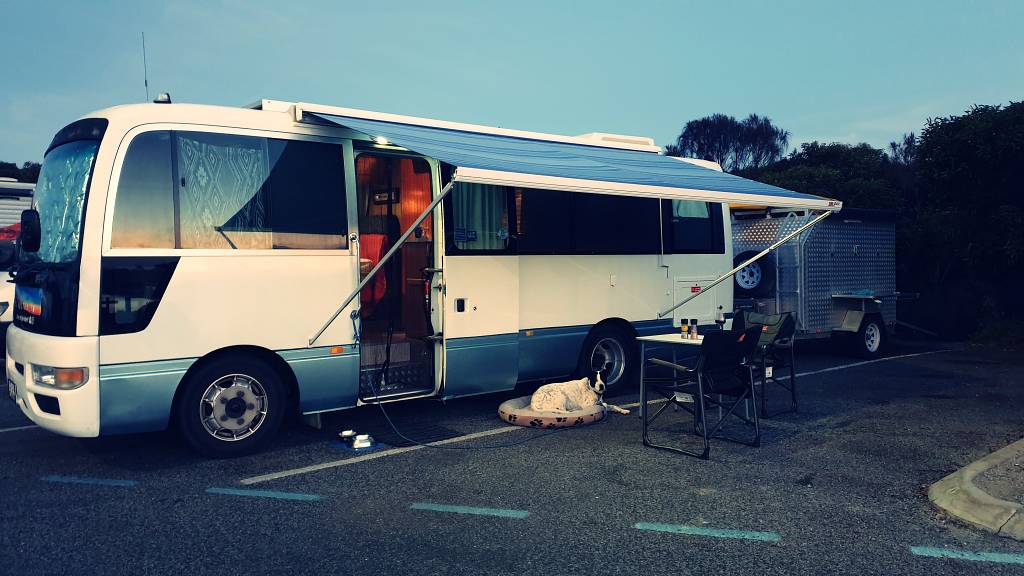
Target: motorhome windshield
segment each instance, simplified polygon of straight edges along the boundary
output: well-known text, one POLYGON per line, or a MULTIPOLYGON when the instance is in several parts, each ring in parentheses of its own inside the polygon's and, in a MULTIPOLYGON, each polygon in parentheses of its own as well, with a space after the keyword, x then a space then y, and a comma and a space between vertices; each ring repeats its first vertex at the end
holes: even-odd
POLYGON ((92 139, 71 141, 60 145, 50 150, 44 159, 35 191, 35 205, 40 215, 41 231, 40 250, 30 259, 57 264, 72 262, 78 258, 81 242, 82 218, 93 165, 100 142, 92 139))

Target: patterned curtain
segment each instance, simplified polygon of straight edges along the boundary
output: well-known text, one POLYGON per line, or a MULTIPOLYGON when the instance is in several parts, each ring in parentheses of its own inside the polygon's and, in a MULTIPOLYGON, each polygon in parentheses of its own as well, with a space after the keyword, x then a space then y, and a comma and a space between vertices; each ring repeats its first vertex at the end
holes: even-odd
POLYGON ((266 184, 269 173, 269 162, 265 139, 212 134, 203 134, 180 132, 177 137, 178 171, 180 182, 180 232, 182 248, 272 249, 272 235, 269 226, 269 188, 266 184))

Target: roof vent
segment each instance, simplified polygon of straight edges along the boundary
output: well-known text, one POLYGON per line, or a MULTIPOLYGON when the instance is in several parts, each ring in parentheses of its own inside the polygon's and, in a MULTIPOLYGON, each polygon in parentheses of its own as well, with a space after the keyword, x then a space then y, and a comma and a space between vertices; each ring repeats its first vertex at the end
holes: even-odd
POLYGON ((169 93, 163 92, 164 93, 159 93, 157 97, 155 98, 153 102, 159 104, 168 104, 172 103, 171 97, 169 93))
POLYGON ((588 140, 603 142, 610 142, 638 146, 654 146, 655 142, 653 138, 649 137, 594 132, 577 136, 578 138, 588 140))

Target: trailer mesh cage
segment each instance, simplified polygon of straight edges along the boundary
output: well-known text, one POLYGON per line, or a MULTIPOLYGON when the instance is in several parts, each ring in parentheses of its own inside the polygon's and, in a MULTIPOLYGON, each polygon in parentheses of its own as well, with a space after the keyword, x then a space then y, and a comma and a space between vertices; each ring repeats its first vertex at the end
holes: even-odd
MULTIPOLYGON (((775 267, 775 289, 770 296, 755 299, 758 312, 771 313, 792 312, 796 318, 798 331, 808 335, 830 333, 835 325, 835 297, 845 295, 869 296, 881 301, 880 311, 887 325, 895 319, 897 296, 895 274, 895 221, 888 212, 846 209, 779 247, 767 265, 775 267)), ((736 214, 733 223, 733 252, 760 251, 808 222, 814 214, 800 211, 782 213, 736 214)))

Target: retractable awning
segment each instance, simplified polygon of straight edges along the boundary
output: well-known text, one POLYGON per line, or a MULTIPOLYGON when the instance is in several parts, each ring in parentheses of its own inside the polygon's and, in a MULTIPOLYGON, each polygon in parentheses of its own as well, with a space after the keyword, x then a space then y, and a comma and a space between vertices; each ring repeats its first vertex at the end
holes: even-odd
POLYGON ((399 121, 392 121, 305 109, 296 116, 313 117, 314 121, 343 126, 447 163, 457 167, 455 181, 461 182, 608 194, 717 202, 739 205, 834 211, 841 210, 841 201, 795 192, 700 166, 652 152, 580 142, 568 137, 551 140, 506 134, 514 131, 490 130, 486 132, 446 126, 439 122, 429 125, 399 121))

